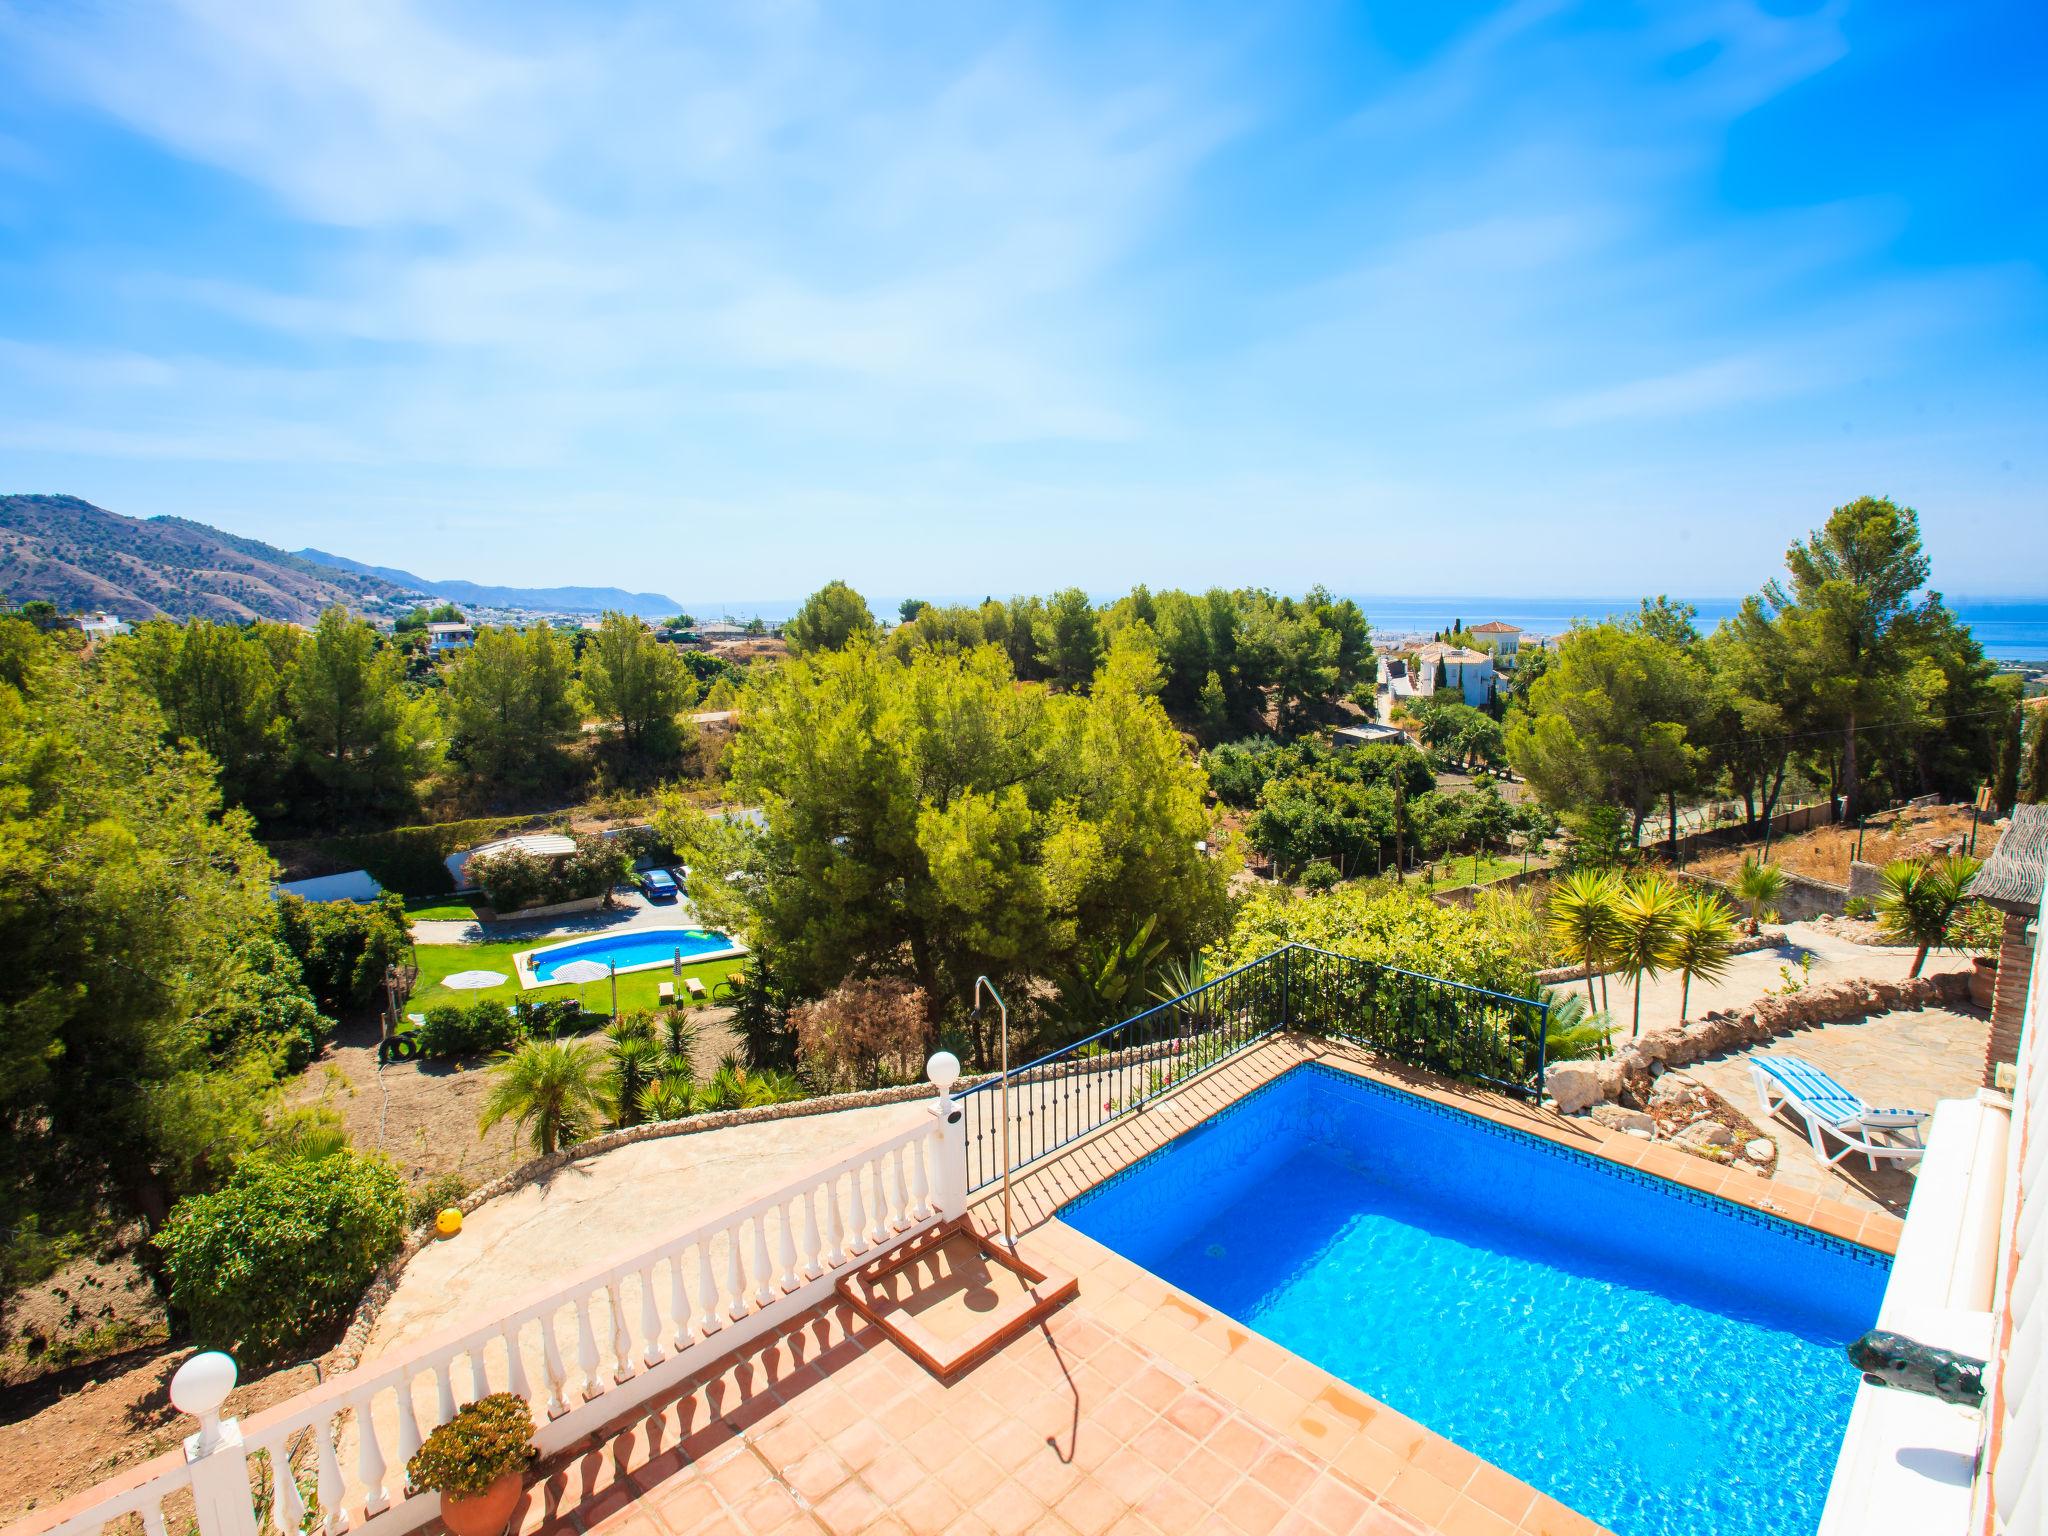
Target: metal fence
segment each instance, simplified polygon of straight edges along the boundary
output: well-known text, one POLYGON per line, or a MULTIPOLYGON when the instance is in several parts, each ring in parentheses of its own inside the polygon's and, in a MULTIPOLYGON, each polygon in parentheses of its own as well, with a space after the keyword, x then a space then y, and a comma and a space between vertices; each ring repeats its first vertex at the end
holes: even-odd
MULTIPOLYGON (((1402 1063, 1532 1096, 1541 1089, 1548 1005, 1291 943, 1189 992, 1016 1068, 1008 1074, 1008 1164, 1013 1171, 1086 1136, 1277 1030, 1290 1029, 1351 1040, 1402 1063)), ((969 1190, 993 1184, 1004 1173, 1004 1079, 995 1076, 962 1094, 969 1190)))

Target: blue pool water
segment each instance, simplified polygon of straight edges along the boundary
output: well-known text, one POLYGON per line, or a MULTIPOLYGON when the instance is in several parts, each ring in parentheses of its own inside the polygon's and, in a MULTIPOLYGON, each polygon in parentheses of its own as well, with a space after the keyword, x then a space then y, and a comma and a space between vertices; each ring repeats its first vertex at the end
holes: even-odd
POLYGON ((1063 1218, 1105 1245, 1624 1536, 1813 1536, 1857 1384, 1842 1347, 1874 1323, 1890 1264, 1882 1257, 1321 1066, 1295 1069, 1065 1208, 1063 1218))
POLYGON ((572 942, 534 954, 528 961, 537 984, 549 984, 560 966, 578 960, 591 960, 624 970, 637 966, 671 962, 679 949, 685 964, 701 956, 736 950, 738 946, 725 934, 699 928, 666 928, 637 930, 572 942))

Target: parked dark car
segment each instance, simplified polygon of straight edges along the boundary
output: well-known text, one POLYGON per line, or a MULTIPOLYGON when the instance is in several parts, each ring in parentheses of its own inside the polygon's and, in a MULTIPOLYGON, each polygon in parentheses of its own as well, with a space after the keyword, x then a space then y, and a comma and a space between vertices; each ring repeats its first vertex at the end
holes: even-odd
POLYGON ((674 901, 680 894, 678 884, 666 869, 656 868, 643 872, 638 878, 639 887, 649 901, 674 901))

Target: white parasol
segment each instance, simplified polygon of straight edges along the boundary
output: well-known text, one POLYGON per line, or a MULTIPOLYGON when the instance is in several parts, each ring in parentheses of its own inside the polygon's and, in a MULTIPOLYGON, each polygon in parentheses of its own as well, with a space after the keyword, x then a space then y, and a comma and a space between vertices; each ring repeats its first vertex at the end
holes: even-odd
POLYGON ((451 990, 480 990, 504 984, 508 979, 504 974, 487 970, 470 970, 454 973, 444 978, 442 984, 451 990))

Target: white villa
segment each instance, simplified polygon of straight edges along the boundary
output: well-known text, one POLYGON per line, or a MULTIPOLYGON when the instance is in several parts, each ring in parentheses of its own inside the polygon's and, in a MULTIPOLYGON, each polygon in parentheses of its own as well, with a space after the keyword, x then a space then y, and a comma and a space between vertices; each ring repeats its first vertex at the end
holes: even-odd
POLYGON ((439 654, 467 648, 474 642, 474 630, 468 622, 433 622, 426 626, 430 653, 439 654))
POLYGON ((1375 679, 1379 690, 1389 696, 1389 703, 1433 695, 1437 690, 1438 665, 1441 661, 1445 685, 1459 692, 1464 702, 1475 707, 1485 707, 1496 683, 1495 659, 1491 654, 1433 641, 1416 648, 1412 668, 1403 656, 1380 656, 1375 679))
POLYGON ((1524 633, 1519 627, 1500 621, 1491 621, 1474 628, 1471 632, 1490 648, 1499 666, 1511 670, 1524 633))

